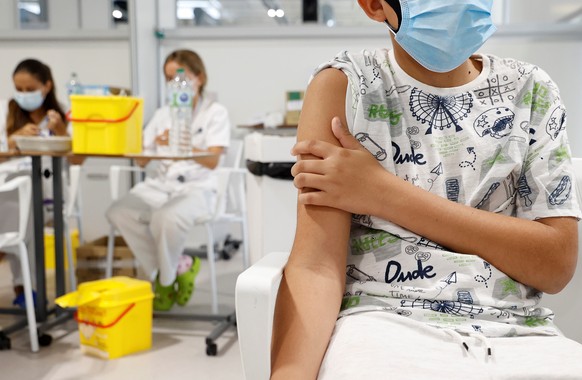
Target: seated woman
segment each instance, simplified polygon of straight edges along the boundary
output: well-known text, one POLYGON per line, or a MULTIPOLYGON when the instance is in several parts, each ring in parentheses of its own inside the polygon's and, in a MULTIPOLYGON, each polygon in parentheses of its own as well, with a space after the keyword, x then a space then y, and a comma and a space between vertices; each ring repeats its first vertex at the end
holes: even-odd
MULTIPOLYGON (((62 136, 67 135, 67 125, 65 121, 65 113, 58 101, 51 69, 45 64, 35 59, 27 59, 20 62, 16 67, 13 73, 13 80, 15 91, 14 98, 0 105, 0 131, 7 134, 8 149, 16 149, 15 136, 36 136, 40 134, 62 136)), ((18 200, 16 194, 2 194, 0 201, 0 232, 11 231, 15 230, 18 222, 18 200)), ((8 255, 11 265, 15 295, 14 304, 24 307, 24 301, 20 261, 14 256, 8 255)), ((21 171, 30 169, 29 159, 20 159, 2 164, 4 168, 3 172, 9 171, 11 177, 21 171)), ((27 244, 31 254, 30 244, 27 244)), ((34 265, 34 260, 29 261, 34 265)), ((31 244, 32 239, 28 238, 31 244)), ((46 194, 49 198, 51 194, 46 194)))
POLYGON ((15 148, 14 135, 35 136, 41 134, 64 136, 68 135, 65 120, 65 114, 57 99, 51 71, 48 66, 37 60, 28 59, 19 63, 13 72, 13 80, 16 92, 14 98, 8 103, 8 116, 6 122, 6 127, 9 148, 15 148))
MULTIPOLYGON (((165 311, 171 309, 176 302, 182 307, 187 304, 194 290, 195 278, 200 268, 200 259, 182 255, 188 233, 193 227, 197 217, 208 213, 215 201, 216 180, 212 169, 218 166, 221 155, 229 145, 231 128, 226 108, 205 94, 204 89, 207 82, 207 74, 202 60, 195 52, 188 50, 179 50, 172 53, 166 58, 163 68, 165 77, 169 81, 176 76, 178 69, 184 69, 186 76, 194 83, 191 127, 191 151, 212 153, 207 157, 177 161, 162 161, 156 175, 135 186, 128 194, 111 205, 106 214, 109 221, 119 230, 146 273, 155 284, 154 310, 165 311)), ((169 131, 171 124, 171 112, 167 105, 157 111, 144 130, 143 145, 145 150, 168 154, 169 131)), ((138 165, 145 166, 148 161, 139 161, 138 165)))

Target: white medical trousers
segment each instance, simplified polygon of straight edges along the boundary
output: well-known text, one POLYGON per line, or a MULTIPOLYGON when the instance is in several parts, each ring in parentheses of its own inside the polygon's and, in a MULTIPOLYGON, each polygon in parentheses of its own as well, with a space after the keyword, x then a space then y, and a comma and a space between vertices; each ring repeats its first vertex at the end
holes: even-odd
POLYGON ((213 190, 207 186, 200 186, 195 183, 163 182, 149 179, 137 185, 125 196, 112 204, 106 214, 108 219, 120 232, 147 275, 153 280, 157 273, 161 285, 166 286, 171 285, 175 280, 179 259, 184 249, 188 234, 192 229, 196 220, 209 214, 215 205, 215 195, 213 190))

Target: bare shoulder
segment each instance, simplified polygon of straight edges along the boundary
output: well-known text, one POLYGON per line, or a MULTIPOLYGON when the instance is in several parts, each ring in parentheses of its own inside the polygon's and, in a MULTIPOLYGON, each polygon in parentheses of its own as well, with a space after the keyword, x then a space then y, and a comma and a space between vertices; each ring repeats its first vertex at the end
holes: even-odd
POLYGON ((347 77, 341 70, 334 68, 328 68, 321 71, 315 75, 310 83, 310 87, 335 87, 339 88, 341 87, 346 88, 348 81, 347 77))
POLYGON ((338 143, 331 131, 331 121, 333 117, 338 116, 345 124, 345 105, 348 80, 345 74, 339 70, 333 68, 329 68, 320 72, 313 78, 308 87, 306 92, 298 130, 298 140, 309 139, 316 139, 338 143))

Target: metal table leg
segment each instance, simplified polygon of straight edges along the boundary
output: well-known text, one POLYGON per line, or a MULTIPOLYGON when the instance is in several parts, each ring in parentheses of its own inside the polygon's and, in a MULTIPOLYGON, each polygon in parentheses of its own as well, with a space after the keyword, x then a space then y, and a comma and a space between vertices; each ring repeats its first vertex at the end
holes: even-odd
POLYGON ((53 192, 53 201, 54 217, 53 221, 54 225, 55 249, 55 266, 56 288, 56 296, 58 297, 64 295, 66 291, 64 263, 64 234, 63 211, 63 196, 62 173, 62 157, 56 155, 52 160, 53 192))
POLYGON ((47 319, 47 300, 46 287, 45 264, 44 239, 44 224, 43 201, 41 156, 32 156, 32 170, 31 174, 32 184, 34 239, 36 270, 37 304, 36 308, 37 318, 40 323, 47 319))

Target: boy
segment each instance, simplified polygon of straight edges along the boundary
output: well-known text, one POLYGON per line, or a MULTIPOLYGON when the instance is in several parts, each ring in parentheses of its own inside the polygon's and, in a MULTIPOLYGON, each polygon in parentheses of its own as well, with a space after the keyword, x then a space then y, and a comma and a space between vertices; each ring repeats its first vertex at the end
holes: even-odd
POLYGON ((307 91, 294 153, 301 157, 293 169, 295 187, 300 188, 296 238, 279 291, 275 315, 272 355, 272 379, 283 379, 424 378, 545 378, 574 378, 582 373, 582 346, 563 337, 552 322, 553 312, 537 306, 542 292, 557 293, 573 276, 577 253, 577 220, 581 215, 575 195, 565 124, 565 112, 557 88, 545 72, 532 64, 475 53, 495 30, 491 20, 492 0, 358 0, 361 7, 372 20, 389 24, 393 49, 339 54, 333 61, 319 68, 307 91))

